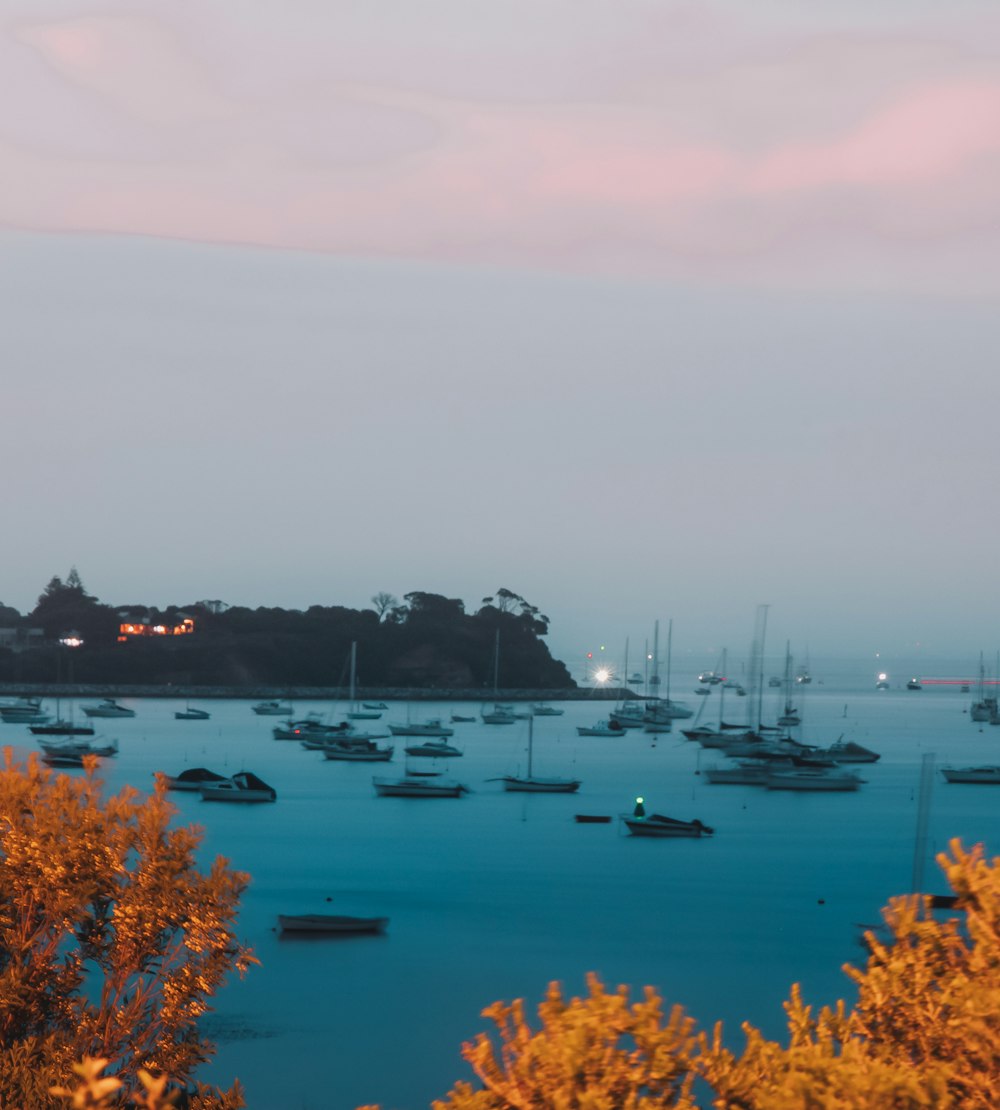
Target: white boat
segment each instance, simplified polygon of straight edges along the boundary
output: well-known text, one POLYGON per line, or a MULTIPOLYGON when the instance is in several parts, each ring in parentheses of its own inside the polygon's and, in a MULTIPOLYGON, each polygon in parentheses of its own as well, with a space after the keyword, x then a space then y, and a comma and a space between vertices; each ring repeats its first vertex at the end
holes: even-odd
POLYGON ((105 743, 96 743, 90 740, 63 739, 59 741, 49 741, 39 740, 39 747, 48 755, 73 755, 77 756, 92 755, 104 758, 118 755, 118 741, 113 739, 105 743))
POLYGON ((830 770, 819 768, 795 768, 770 771, 764 785, 770 790, 783 790, 807 792, 838 792, 855 791, 863 784, 864 780, 854 772, 830 770))
POLYGON ((387 725, 392 736, 435 737, 448 737, 453 736, 455 730, 444 725, 441 718, 431 718, 422 723, 392 724, 387 725))
POLYGON ((671 838, 700 838, 714 835, 714 830, 697 819, 690 821, 676 819, 657 814, 646 816, 637 816, 633 814, 622 818, 631 835, 642 837, 671 838))
POLYGON ((959 768, 942 767, 941 772, 947 782, 963 784, 991 784, 1000 785, 1000 765, 985 765, 977 767, 959 768))
POLYGON ((801 716, 792 704, 791 695, 793 681, 792 660, 789 641, 786 641, 786 654, 784 684, 785 696, 783 713, 777 717, 777 725, 786 728, 795 727, 801 725, 801 716))
POLYGON ((624 701, 621 706, 609 712, 609 723, 613 722, 621 729, 641 729, 645 721, 645 707, 639 703, 634 701, 624 701))
POLYGON ((210 782, 202 783, 199 788, 202 799, 209 801, 219 801, 239 803, 259 803, 276 801, 276 791, 250 772, 238 772, 229 779, 214 783, 210 782))
POLYGON ((443 738, 428 738, 424 743, 405 747, 406 755, 422 757, 458 757, 463 755, 462 751, 451 745, 443 738))
POLYGON ((377 796, 421 798, 458 797, 469 790, 466 786, 453 780, 431 779, 425 776, 407 775, 400 779, 389 779, 374 777, 372 781, 377 796))
POLYGON ((347 935, 376 934, 384 933, 390 919, 383 917, 362 917, 342 915, 318 914, 278 915, 279 928, 282 932, 347 935))
POLYGON ((5 723, 16 723, 39 724, 51 720, 51 715, 43 712, 41 699, 36 697, 20 697, 13 701, 0 706, 0 718, 5 723))
POLYGON ((531 712, 533 716, 560 716, 564 714, 564 710, 560 708, 556 708, 542 703, 536 703, 531 706, 531 712))
POLYGON ((518 718, 511 706, 498 704, 494 704, 493 710, 484 710, 480 713, 483 724, 496 725, 506 725, 513 724, 518 718))
POLYGON ((577 732, 579 736, 619 737, 623 735, 625 730, 621 725, 610 720, 602 720, 591 726, 577 726, 577 732))
POLYGON ((281 702, 276 700, 267 700, 256 704, 252 708, 253 712, 258 715, 291 717, 293 712, 291 704, 281 702))
POLYGON ((345 715, 348 720, 371 720, 380 719, 382 710, 385 706, 363 705, 358 700, 356 695, 357 683, 357 644, 355 640, 351 644, 349 664, 349 708, 345 715))
POLYGON ((374 703, 362 702, 363 709, 384 711, 388 709, 387 703, 383 702, 374 703))
POLYGON ((81 707, 86 717, 97 718, 132 718, 136 716, 135 711, 118 703, 114 699, 106 698, 97 705, 81 707))
POLYGON ((527 774, 523 776, 517 775, 507 775, 501 778, 506 792, 546 793, 575 793, 579 788, 581 780, 535 776, 533 772, 533 722, 529 717, 528 724, 527 774))
POLYGON ((226 781, 227 777, 216 773, 204 768, 199 767, 187 769, 176 776, 165 776, 169 790, 186 792, 198 792, 202 784, 226 781))

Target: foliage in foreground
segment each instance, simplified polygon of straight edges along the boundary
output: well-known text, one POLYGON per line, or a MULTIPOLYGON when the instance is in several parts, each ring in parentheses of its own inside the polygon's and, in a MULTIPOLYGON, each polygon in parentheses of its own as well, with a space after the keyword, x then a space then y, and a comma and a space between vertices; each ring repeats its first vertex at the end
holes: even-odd
POLYGON ((939 859, 963 915, 936 920, 926 896, 894 897, 883 912, 889 939, 866 933, 869 956, 865 968, 844 968, 858 986, 858 1002, 850 1009, 841 1001, 814 1014, 794 985, 786 1006, 789 1034, 787 1046, 767 1040, 754 1026, 744 1024, 745 1048, 738 1055, 724 1048, 720 1024, 708 1037, 676 1006, 664 1022, 661 998, 648 987, 643 1001, 630 1004, 627 987, 609 994, 594 975, 589 978, 589 997, 566 999, 555 983, 538 1009, 541 1028, 534 1032, 525 1020, 523 1002, 497 1003, 483 1012, 496 1024, 496 1042, 484 1033, 462 1048, 482 1086, 459 1082, 435 1110, 643 1110, 708 1106, 724 1110, 991 1110, 1000 1105, 1000 858, 987 863, 980 846, 966 853, 956 839, 939 859))
MULTIPOLYGON (((231 968, 243 973, 254 958, 232 933, 238 901, 249 879, 218 857, 206 875, 196 870, 194 855, 201 838, 196 828, 169 828, 175 809, 166 799, 163 781, 148 798, 129 788, 104 801, 92 756, 82 778, 49 772, 32 757, 25 768, 15 764, 8 748, 0 772, 0 1107, 54 1106, 50 1088, 70 1084, 82 1058, 100 1058, 122 1083, 122 1098, 141 1088, 140 1071, 170 1076, 174 1085, 189 1085, 193 1070, 215 1050, 198 1032, 197 1021, 231 968)), ((243 1105, 238 1089, 225 1094, 200 1086, 189 1105, 208 1108, 243 1105)))

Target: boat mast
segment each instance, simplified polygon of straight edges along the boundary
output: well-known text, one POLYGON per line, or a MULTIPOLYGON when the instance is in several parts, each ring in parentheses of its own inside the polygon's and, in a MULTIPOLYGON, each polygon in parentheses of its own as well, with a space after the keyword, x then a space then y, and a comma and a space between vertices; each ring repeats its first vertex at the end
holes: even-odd
POLYGON ((499 656, 500 644, 500 630, 498 626, 495 635, 494 666, 494 693, 495 701, 498 697, 499 656))
POLYGON ((356 641, 352 641, 350 655, 350 676, 349 680, 350 686, 350 702, 352 710, 356 710, 356 659, 357 645, 356 641))
POLYGON ((666 683, 666 703, 669 708, 670 702, 671 668, 672 646, 672 616, 668 621, 667 654, 666 683))
POLYGON ((533 747, 533 715, 528 715, 528 749, 527 772, 527 777, 530 781, 532 777, 533 747))
POLYGON ((652 672, 649 683, 649 686, 653 687, 653 694, 658 700, 659 696, 659 686, 660 682, 658 670, 659 664, 659 623, 658 619, 654 623, 654 641, 652 663, 652 672))

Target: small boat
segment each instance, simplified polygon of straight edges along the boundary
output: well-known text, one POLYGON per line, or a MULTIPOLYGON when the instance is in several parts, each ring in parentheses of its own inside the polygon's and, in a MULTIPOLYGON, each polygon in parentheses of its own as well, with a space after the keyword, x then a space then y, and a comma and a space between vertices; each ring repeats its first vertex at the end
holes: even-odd
POLYGON ((198 792, 202 784, 209 784, 227 781, 227 777, 211 771, 205 768, 198 767, 186 769, 176 776, 166 776, 168 789, 172 790, 190 792, 198 792))
POLYGON ((392 724, 388 725, 391 735, 396 736, 435 737, 448 737, 454 735, 454 729, 446 727, 439 718, 431 718, 422 723, 396 725, 392 724))
POLYGON ((359 743, 343 742, 339 741, 323 746, 322 750, 325 759, 333 761, 360 762, 372 762, 389 761, 393 758, 394 748, 390 745, 380 749, 372 740, 359 743))
POLYGON ((839 740, 825 749, 817 749, 816 754, 826 756, 839 764, 850 763, 876 763, 880 758, 880 754, 854 742, 839 740))
POLYGON ((276 791, 251 772, 239 772, 228 779, 216 782, 204 782, 199 787, 202 800, 247 803, 276 801, 276 791))
POLYGON ((506 792, 542 793, 574 793, 580 788, 580 780, 563 778, 540 777, 533 774, 533 718, 528 719, 528 741, 527 774, 523 776, 517 775, 506 775, 501 778, 506 792))
POLYGON ((29 726, 29 731, 36 736, 92 736, 96 733, 94 727, 89 725, 77 725, 72 721, 60 719, 54 721, 29 726))
POLYGON ((458 797, 467 792, 469 788, 453 780, 428 781, 427 777, 408 774, 400 779, 387 779, 375 777, 372 781, 377 796, 421 798, 450 797, 458 797))
POLYGON ((388 709, 387 703, 382 702, 374 703, 362 702, 363 709, 384 711, 388 709))
POLYGON ((421 757, 458 757, 463 755, 462 751, 447 743, 445 739, 428 738, 423 744, 409 746, 405 748, 406 755, 421 757))
POLYGON ((92 755, 98 756, 103 758, 117 755, 119 750, 117 740, 113 740, 105 744, 95 744, 89 740, 81 740, 65 739, 61 741, 51 742, 39 741, 39 745, 46 754, 55 755, 73 755, 77 756, 92 755))
POLYGON ((602 720, 593 726, 577 726, 577 732, 579 736, 608 736, 615 737, 622 736, 625 731, 624 727, 620 724, 613 720, 602 720))
POLYGON ((610 815, 582 814, 575 814, 574 819, 576 823, 582 823, 607 824, 611 822, 612 818, 610 815))
POLYGON ((728 767, 710 767, 705 769, 704 773, 707 783, 714 784, 747 785, 764 786, 771 769, 767 763, 761 762, 739 761, 736 766, 728 767))
POLYGON ((381 718, 381 711, 358 709, 347 711, 346 717, 351 720, 374 720, 381 718))
POLYGON ((922 684, 919 678, 913 676, 906 684, 906 690, 922 690, 922 684))
POLYGON ((965 784, 993 784, 1000 785, 1000 765, 985 765, 977 767, 958 768, 942 767, 941 772, 947 782, 965 784))
POLYGON ((258 715, 282 716, 291 717, 293 711, 291 705, 275 700, 266 700, 256 704, 252 707, 252 711, 258 715))
POLYGON ((686 821, 672 818, 657 814, 647 816, 623 815, 622 819, 633 836, 668 838, 682 837, 697 838, 714 835, 714 829, 704 824, 699 820, 686 821))
POLYGON ((865 781, 854 772, 829 770, 821 768, 797 767, 792 769, 773 770, 768 774, 764 784, 768 790, 785 790, 807 792, 837 792, 856 791, 865 781))
POLYGON ((709 696, 711 692, 710 687, 698 687, 694 689, 694 694, 701 696, 709 696))
POLYGON ((50 715, 42 711, 41 699, 37 697, 19 697, 14 701, 0 705, 0 719, 5 723, 18 723, 37 724, 46 722, 50 719, 50 715))
POLYGON ((348 935, 379 934, 384 932, 390 919, 383 917, 363 917, 323 914, 307 914, 303 915, 277 915, 281 932, 348 935))
POLYGON ((472 723, 476 721, 476 717, 464 716, 455 714, 451 714, 451 723, 472 723))
POLYGON ((484 724, 495 725, 507 725, 512 724, 518 719, 512 708, 506 705, 495 704, 493 710, 483 710, 481 713, 481 718, 484 724))
POLYGON ((708 685, 716 685, 720 684, 724 681, 723 678, 714 671, 703 671, 698 676, 698 682, 708 685))
POLYGON ((91 718, 132 718, 136 716, 135 711, 118 703, 114 699, 106 698, 96 705, 82 707, 84 714, 91 718))
POLYGON ((645 714, 645 708, 637 702, 631 701, 626 701, 618 708, 611 711, 609 715, 609 724, 613 723, 623 729, 641 728, 644 722, 645 714))
POLYGON ((184 711, 175 711, 174 715, 175 719, 182 720, 206 720, 210 719, 210 713, 206 711, 188 706, 184 711))
POLYGON ((559 716, 563 715, 565 711, 563 709, 550 706, 543 703, 536 703, 531 706, 531 713, 535 716, 559 716))
POLYGON ((84 768, 83 756, 75 753, 69 752, 64 753, 56 752, 43 752, 41 758, 44 763, 51 767, 80 768, 84 768))

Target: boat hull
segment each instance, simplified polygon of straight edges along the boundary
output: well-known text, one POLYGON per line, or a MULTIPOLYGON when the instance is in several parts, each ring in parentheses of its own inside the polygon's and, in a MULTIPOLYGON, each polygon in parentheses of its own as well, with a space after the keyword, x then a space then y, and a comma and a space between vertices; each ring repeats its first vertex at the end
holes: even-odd
POLYGON ((468 789, 458 782, 432 782, 422 778, 414 780, 407 778, 400 780, 389 780, 374 778, 373 785, 377 796, 394 797, 425 798, 459 797, 468 789))
POLYGON ((688 822, 651 817, 622 817, 631 835, 640 837, 661 838, 700 838, 713 835, 714 830, 699 821, 688 822))
POLYGON ((565 794, 574 793, 578 790, 581 784, 578 780, 532 778, 520 778, 513 776, 508 776, 503 779, 504 790, 508 792, 539 793, 561 793, 565 794))
POLYGON ((360 917, 340 915, 311 914, 313 915, 278 915, 279 928, 284 933, 299 933, 348 935, 377 934, 384 933, 390 919, 383 917, 360 917))

